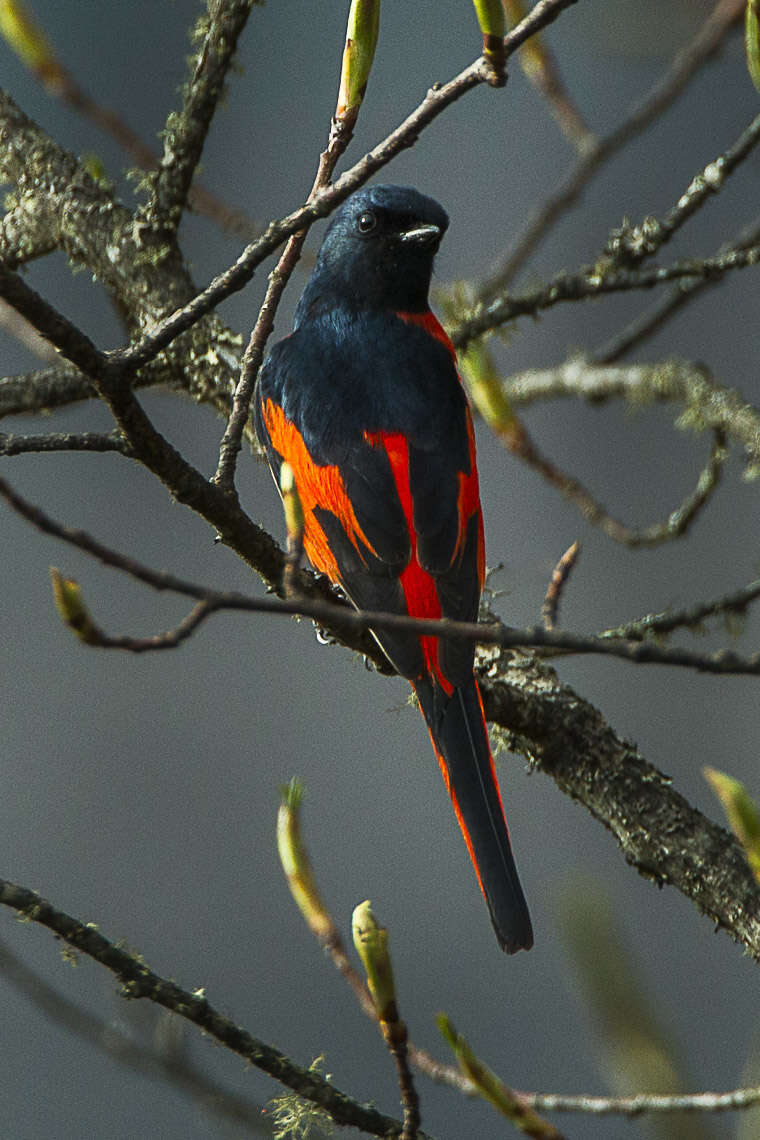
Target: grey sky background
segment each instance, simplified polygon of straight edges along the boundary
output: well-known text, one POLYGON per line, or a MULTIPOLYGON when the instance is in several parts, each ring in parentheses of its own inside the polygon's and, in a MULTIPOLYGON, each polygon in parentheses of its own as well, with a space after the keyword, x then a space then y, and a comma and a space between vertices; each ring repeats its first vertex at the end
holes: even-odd
MULTIPOLYGON (((498 767, 520 872, 535 921, 536 949, 508 960, 497 948, 420 716, 408 708, 406 685, 373 676, 345 650, 318 645, 309 622, 219 616, 179 651, 135 657, 86 649, 62 628, 51 606, 48 565, 78 578, 94 614, 106 629, 144 635, 174 625, 184 603, 152 593, 48 539, 5 509, 0 514, 1 726, 0 863, 2 873, 141 952, 153 968, 190 988, 205 986, 211 1002, 303 1064, 322 1054, 337 1086, 397 1116, 397 1088, 381 1040, 304 927, 278 868, 274 839, 279 786, 297 773, 307 785, 304 830, 325 898, 348 936, 351 909, 368 896, 390 932, 402 1012, 414 1040, 445 1057, 433 1018, 443 1008, 484 1059, 516 1088, 601 1093, 611 1088, 598 1033, 566 945, 564 912, 582 895, 605 894, 636 963, 635 975, 676 1044, 689 1088, 729 1088, 739 1084, 757 1020, 755 967, 671 888, 660 891, 628 869, 611 836, 519 758, 504 755, 498 767)), ((758 575, 758 488, 742 481, 740 456, 729 463, 721 490, 686 539, 657 550, 632 552, 611 544, 533 474, 521 467, 478 425, 478 438, 489 564, 503 563, 497 609, 512 625, 534 624, 553 564, 575 537, 584 547, 561 613, 566 627, 588 631, 733 590, 758 575)), ((255 9, 202 161, 203 184, 261 221, 289 212, 307 194, 334 104, 347 3, 288 1, 255 9)), ((436 270, 438 284, 483 273, 574 157, 516 64, 506 90, 479 89, 455 105, 380 177, 437 196, 452 218, 436 270)), ((15 1139, 242 1136, 170 1086, 133 1074, 52 1022, 1 978, 2 1133, 15 1139)), ((758 109, 737 33, 660 125, 614 163, 539 251, 520 281, 523 286, 593 260, 620 217, 665 213, 700 168, 728 147, 758 109)), ((758 792, 758 682, 569 659, 557 669, 703 811, 721 817, 701 774, 704 763, 726 768, 758 792)), ((3 461, 2 473, 55 517, 147 562, 222 588, 261 590, 248 571, 146 473, 117 456, 29 456, 3 461)), ((196 0, 123 4, 35 0, 34 11, 77 81, 151 140, 178 99, 196 0)), ((663 517, 691 491, 710 441, 673 431, 670 410, 591 409, 566 403, 533 408, 524 417, 540 448, 587 483, 616 515, 641 526, 663 517)), ((549 33, 573 93, 596 131, 609 131, 656 78, 710 3, 580 0, 549 33)), ((386 2, 371 85, 346 164, 356 160, 415 106, 433 82, 447 80, 475 57, 480 39, 470 3, 386 2)), ((720 380, 757 402, 757 280, 750 270, 690 306, 639 354, 642 361, 675 355, 705 362, 720 380)), ((71 967, 47 932, 17 923, 11 913, 0 916, 2 941, 70 999, 141 1041, 152 1033, 153 1016, 118 999, 114 980, 88 960, 71 967)), ((592 349, 653 300, 649 295, 560 307, 536 321, 522 320, 497 356, 506 371, 558 362, 579 346, 592 349)), ((78 153, 96 153, 131 201, 125 157, 109 139, 49 98, 0 43, 0 82, 55 139, 78 153)), ((96 284, 57 255, 29 267, 27 279, 106 349, 123 343, 123 333, 96 284)), ((755 155, 669 247, 665 259, 709 253, 756 215, 759 160, 755 155)), ((158 427, 202 469, 212 472, 222 425, 211 413, 163 393, 143 397, 158 427)), ((509 1134, 493 1111, 419 1079, 424 1127, 441 1140, 509 1134)), ((281 1090, 188 1028, 186 1051, 225 1087, 263 1101, 281 1090)), ((184 221, 183 235, 199 288, 237 256, 242 244, 197 215, 184 221)), ((245 454, 238 481, 251 517, 281 536, 281 513, 266 467, 245 454)), ((14 420, 4 431, 108 427, 101 408, 81 405, 41 422, 14 420)), ((574 1140, 652 1135, 641 1122, 557 1119, 574 1140)), ((220 310, 233 328, 247 336, 266 283, 265 270, 220 310)), ((35 366, 16 342, 2 338, 2 375, 35 366)), ((305 275, 298 271, 277 318, 284 335, 305 275)), ((756 649, 758 621, 748 618, 737 647, 756 649)), ((732 1137, 736 1120, 710 1121, 710 1137, 732 1137)), ((698 648, 727 643, 720 629, 696 641, 698 648)))

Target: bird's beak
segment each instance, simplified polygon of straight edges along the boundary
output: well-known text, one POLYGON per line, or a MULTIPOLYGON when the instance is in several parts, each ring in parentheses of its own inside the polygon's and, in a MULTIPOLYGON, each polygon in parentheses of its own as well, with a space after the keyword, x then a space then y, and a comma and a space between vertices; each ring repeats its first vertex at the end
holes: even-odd
POLYGON ((439 241, 441 236, 441 228, 432 224, 422 224, 413 227, 401 233, 400 236, 401 241, 408 242, 413 242, 420 245, 428 245, 439 241))

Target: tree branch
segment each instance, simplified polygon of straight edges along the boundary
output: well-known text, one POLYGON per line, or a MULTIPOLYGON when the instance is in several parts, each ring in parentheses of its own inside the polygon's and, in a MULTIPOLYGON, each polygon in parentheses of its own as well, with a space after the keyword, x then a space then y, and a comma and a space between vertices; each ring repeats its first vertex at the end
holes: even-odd
POLYGON ((44 205, 41 208, 37 201, 38 195, 22 195, 17 204, 12 204, 0 221, 0 259, 7 268, 16 269, 21 265, 52 252, 57 246, 56 233, 44 205))
MULTIPOLYGON (((73 154, 61 147, 19 109, 7 93, 0 91, 0 179, 16 185, 15 210, 22 208, 38 244, 45 231, 56 248, 62 248, 75 263, 86 265, 97 277, 133 328, 149 327, 158 317, 186 302, 196 292, 175 242, 157 238, 145 227, 135 227, 133 214, 115 199, 110 188, 94 180, 73 154)), ((23 258, 23 234, 19 233, 20 254, 23 258)))
MULTIPOLYGON (((338 601, 334 593, 326 601, 318 595, 319 581, 303 573, 303 584, 311 582, 311 589, 290 599, 258 598, 236 592, 218 591, 148 567, 98 542, 85 532, 60 525, 14 490, 0 477, 0 495, 18 513, 42 531, 60 539, 157 590, 173 592, 196 599, 200 603, 177 629, 184 631, 178 637, 176 631, 151 639, 107 638, 103 635, 103 645, 137 650, 173 647, 187 637, 210 613, 224 610, 241 612, 307 616, 326 626, 330 634, 349 648, 361 648, 355 635, 374 629, 421 633, 430 636, 456 638, 502 649, 545 648, 580 654, 598 654, 619 658, 630 663, 677 666, 711 674, 760 676, 760 651, 746 658, 725 649, 709 653, 698 653, 678 647, 667 648, 650 641, 614 639, 607 634, 599 637, 536 627, 519 630, 494 620, 487 623, 424 619, 384 612, 358 611, 338 601)), ((376 645, 366 656, 377 663, 381 672, 393 672, 376 645)))
POLYGON ((254 0, 216 0, 208 3, 208 15, 200 19, 197 32, 205 32, 200 49, 193 63, 193 73, 185 87, 182 111, 169 115, 164 132, 164 150, 146 214, 147 218, 161 229, 176 230, 184 210, 192 181, 237 45, 238 38, 244 29, 254 0))
MULTIPOLYGON (((5 92, 0 91, 0 180, 18 185, 11 213, 21 211, 34 236, 35 249, 46 234, 49 246, 63 249, 73 262, 86 265, 103 285, 133 330, 146 329, 191 299, 196 291, 175 241, 157 237, 116 200, 108 188, 94 181, 73 155, 58 145, 22 112, 5 92)), ((238 366, 239 340, 211 315, 188 334, 183 343, 152 364, 141 382, 179 384, 188 392, 216 405, 226 416, 229 406, 229 394, 238 366)), ((76 372, 65 368, 54 375, 49 369, 26 377, 20 393, 13 378, 0 382, 0 413, 38 410, 92 397, 94 389, 76 372), (35 384, 40 383, 39 399, 35 399, 35 384)), ((13 244, 0 249, 0 257, 6 268, 25 260, 23 234, 15 227, 13 244)))
MULTIPOLYGON (((145 998, 194 1024, 227 1048, 322 1109, 338 1124, 356 1127, 372 1135, 383 1137, 401 1136, 402 1123, 359 1103, 342 1092, 313 1069, 300 1068, 284 1054, 255 1037, 213 1008, 200 991, 191 993, 150 970, 141 960, 122 950, 102 936, 92 923, 85 925, 53 906, 34 892, 0 878, 0 904, 13 908, 30 921, 43 925, 76 949, 103 965, 120 979, 123 996, 130 999, 145 998)), ((426 1140, 421 1131, 419 1140, 426 1140)))
MULTIPOLYGON (((242 1125, 256 1133, 270 1135, 271 1131, 262 1115, 262 1106, 221 1086, 210 1078, 207 1073, 175 1048, 162 1048, 156 1044, 138 1043, 131 1036, 72 1002, 56 990, 42 977, 33 971, 6 946, 0 943, 0 975, 55 1024, 84 1041, 128 1069, 152 1080, 161 1080, 187 1095, 210 1116, 242 1125)), ((175 1016, 163 1013, 161 1017, 175 1016)))
POLYGON ((139 461, 161 480, 178 500, 188 506, 214 526, 222 539, 271 583, 279 585, 282 574, 282 553, 265 532, 254 524, 242 510, 236 500, 205 479, 153 426, 129 385, 130 367, 119 354, 102 354, 83 333, 32 290, 18 275, 6 270, 0 264, 0 292, 48 338, 90 377, 94 386, 111 411, 130 449, 131 457, 139 461))
POLYGON ((651 1112, 662 1113, 689 1111, 714 1112, 744 1109, 760 1103, 760 1087, 738 1088, 728 1092, 707 1092, 669 1095, 639 1094, 627 1097, 601 1097, 585 1094, 576 1096, 556 1094, 520 1093, 530 1106, 544 1112, 568 1112, 592 1115, 621 1115, 632 1117, 651 1112))
POLYGON ((619 738, 597 710, 560 681, 549 667, 521 660, 513 664, 507 654, 487 653, 479 674, 487 719, 507 728, 505 741, 510 749, 526 756, 554 780, 563 792, 582 803, 615 837, 628 863, 657 885, 672 884, 720 928, 724 929, 760 962, 760 891, 738 841, 695 809, 674 789, 671 779, 645 760, 634 745, 619 738))
POLYGON ((743 15, 746 0, 717 0, 715 8, 693 38, 676 56, 672 64, 645 97, 633 106, 626 119, 609 134, 596 142, 582 157, 531 217, 502 262, 481 284, 476 291, 476 301, 483 303, 508 286, 538 246, 560 219, 577 201, 598 170, 617 153, 647 129, 683 92, 702 66, 716 54, 729 30, 743 15))
MULTIPOLYGON (((598 365, 614 363, 626 355, 634 348, 642 344, 663 327, 677 312, 707 289, 716 286, 723 278, 717 274, 709 277, 681 280, 667 296, 649 310, 638 317, 600 348, 592 353, 589 359, 598 365)), ((736 249, 744 249, 760 244, 760 223, 756 220, 735 239, 720 248, 719 255, 736 249)))
POLYGON ((655 254, 705 204, 709 197, 720 192, 724 188, 727 179, 750 154, 760 141, 760 114, 758 114, 732 145, 697 174, 675 204, 661 220, 649 216, 639 226, 624 225, 614 234, 605 251, 609 256, 612 266, 634 267, 655 254))
POLYGON ((648 637, 661 637, 669 634, 679 628, 701 629, 706 619, 713 618, 720 615, 737 618, 745 616, 749 606, 760 597, 760 580, 756 580, 741 589, 708 601, 677 611, 665 611, 655 614, 649 614, 603 632, 602 636, 632 640, 642 640, 648 637))
MULTIPOLYGON (((506 730, 510 747, 538 761, 566 793, 578 799, 615 834, 629 862, 658 883, 671 882, 760 960, 760 893, 739 846, 727 833, 709 822, 672 789, 671 783, 628 744, 619 740, 598 712, 557 680, 545 666, 513 665, 509 655, 495 649, 481 671, 483 697, 488 718, 506 730)), ((460 636, 498 647, 537 645, 583 652, 610 653, 632 661, 676 664, 717 672, 748 672, 760 675, 760 654, 745 660, 725 651, 710 655, 693 654, 681 649, 671 650, 646 642, 623 642, 540 630, 514 631, 500 624, 425 622, 402 616, 355 612, 331 602, 316 602, 303 597, 291 602, 211 591, 165 573, 157 573, 102 546, 81 531, 72 531, 53 522, 0 480, 0 492, 11 506, 45 532, 57 536, 158 589, 168 589, 220 608, 254 612, 303 613, 328 623, 347 644, 347 631, 385 628, 424 631, 429 635, 460 636)))
MULTIPOLYGON (((721 277, 731 270, 748 268, 760 264, 760 246, 756 245, 743 249, 735 249, 709 258, 678 261, 670 265, 636 270, 610 269, 604 265, 590 267, 573 274, 561 273, 554 277, 548 285, 517 297, 506 296, 495 300, 449 330, 453 344, 459 350, 466 347, 470 341, 520 316, 532 315, 563 302, 584 300, 615 293, 652 288, 671 281, 691 278, 705 280, 721 277)), ((760 141, 760 115, 757 121, 757 141, 760 141)))
MULTIPOLYGON (((430 89, 421 103, 401 124, 361 160, 308 203, 283 218, 268 225, 261 237, 247 247, 233 265, 219 275, 187 304, 159 323, 147 335, 121 352, 120 359, 137 367, 150 360, 223 300, 246 285, 253 275, 255 268, 292 234, 307 228, 316 220, 327 215, 404 149, 414 144, 420 134, 450 105, 479 84, 488 82, 492 72, 481 57, 448 83, 430 89)), ((508 58, 525 40, 550 23, 577 0, 541 0, 523 22, 505 37, 505 54, 508 58)))
POLYGON ((90 339, 27 284, 20 276, 0 263, 0 296, 23 316, 55 348, 82 371, 91 376, 98 376, 106 373, 111 368, 107 356, 98 350, 90 339))
MULTIPOLYGON (((76 330, 13 274, 7 279, 7 291, 40 323, 64 351, 70 349, 110 408, 134 455, 168 487, 174 497, 204 517, 216 530, 220 537, 261 575, 268 584, 280 587, 284 557, 275 543, 246 516, 233 497, 204 479, 154 428, 126 382, 136 369, 149 361, 200 318, 217 301, 248 281, 254 267, 287 236, 338 205, 348 194, 407 145, 454 100, 489 77, 490 72, 481 58, 443 88, 429 91, 423 103, 390 136, 330 188, 321 192, 311 203, 268 228, 263 238, 248 248, 236 263, 186 306, 155 326, 153 331, 126 349, 107 354, 99 353, 82 334, 76 339, 76 330)), ((576 0, 542 0, 519 26, 505 38, 506 54, 513 52, 532 33, 552 21, 576 0)), ((15 128, 36 138, 40 132, 7 100, 0 103, 0 117, 4 110, 9 125, 0 128, 12 134, 15 128)), ((14 173, 20 178, 24 172, 20 138, 13 134, 16 155, 14 173)), ((355 647, 377 659, 379 654, 369 646, 370 637, 364 632, 355 647)), ((329 599, 330 589, 317 583, 311 590, 329 599)), ((48 141, 44 144, 60 159, 59 149, 48 141)))
MULTIPOLYGON (((21 49, 18 53, 48 94, 74 110, 107 134, 144 170, 155 170, 160 162, 157 153, 140 138, 118 111, 101 104, 91 97, 54 53, 44 33, 36 27, 30 13, 26 12, 23 19, 27 34, 25 39, 35 41, 37 51, 30 55, 21 49)), ((208 216, 222 229, 250 239, 259 229, 243 211, 230 206, 200 184, 190 186, 188 198, 193 209, 208 216)), ((17 42, 12 45, 18 50, 19 46, 17 42)))
POLYGON ((519 430, 511 430, 509 446, 512 454, 536 471, 551 485, 576 506, 585 520, 598 528, 613 540, 630 548, 652 547, 684 535, 717 488, 727 454, 722 432, 716 428, 710 457, 700 473, 696 486, 678 507, 670 512, 666 520, 641 528, 630 527, 616 518, 576 479, 560 469, 539 451, 521 424, 519 430))
POLYGON ((451 339, 457 349, 464 348, 472 340, 520 315, 535 315, 538 311, 568 300, 575 301, 608 293, 651 287, 670 280, 691 277, 709 279, 722 276, 728 270, 757 264, 760 259, 760 246, 735 247, 709 258, 677 262, 670 266, 636 271, 642 261, 654 255, 690 217, 700 209, 711 195, 720 192, 728 178, 760 142, 760 114, 758 114, 730 147, 696 175, 674 205, 661 220, 649 216, 636 228, 626 224, 611 234, 603 252, 594 265, 574 274, 560 273, 545 287, 519 297, 496 296, 488 302, 476 298, 473 315, 450 330, 451 339))
MULTIPOLYGON (((97 398, 98 394, 95 387, 82 372, 68 364, 60 364, 56 366, 11 376, 0 378, 0 420, 6 416, 31 414, 64 407, 77 402, 97 398)), ((152 387, 163 385, 184 390, 188 388, 193 372, 193 365, 189 364, 186 373, 160 357, 140 371, 133 384, 135 388, 152 387)))
POLYGON ((70 451, 117 452, 123 455, 132 455, 129 446, 119 431, 108 433, 85 432, 81 433, 57 433, 34 435, 19 435, 0 433, 0 455, 10 457, 20 454, 70 451))
MULTIPOLYGON (((73 259, 87 264, 127 309, 134 323, 148 332, 110 359, 113 364, 141 368, 189 330, 219 302, 247 284, 257 266, 289 236, 327 214, 406 147, 412 146, 419 135, 444 109, 474 87, 489 80, 490 72, 482 57, 448 83, 430 90, 420 105, 377 147, 308 205, 269 225, 259 239, 248 246, 234 264, 214 279, 201 293, 196 294, 175 244, 167 241, 151 250, 147 228, 134 226, 134 218, 91 178, 69 153, 56 145, 0 90, 0 177, 19 184, 21 193, 29 196, 28 209, 45 215, 56 245, 62 245, 73 259), (47 188, 42 202, 36 190, 41 184, 47 188)), ((237 361, 232 359, 230 334, 215 320, 209 328, 194 329, 192 342, 181 355, 182 364, 189 369, 185 386, 194 394, 218 406, 221 394, 225 416, 230 408, 227 394, 233 385, 237 361)), ((578 0, 540 0, 526 18, 505 37, 505 58, 513 53, 532 35, 549 24, 578 0)), ((81 399, 84 389, 75 379, 72 399, 81 399)), ((57 391, 58 406, 66 402, 64 391, 57 391)))
MULTIPOLYGON (((62 525, 15 491, 6 480, 0 478, 0 496, 19 514, 41 531, 76 547, 104 564, 120 570, 153 589, 177 593, 202 603, 209 613, 221 609, 296 615, 311 609, 316 620, 331 626, 346 647, 363 654, 380 673, 392 675, 392 669, 362 620, 356 621, 356 612, 340 600, 326 578, 301 570, 297 579, 297 601, 283 601, 270 597, 258 599, 237 593, 217 592, 165 572, 159 572, 100 543, 84 531, 62 525)), ((257 562, 261 562, 263 556, 271 559, 275 581, 281 580, 285 556, 272 538, 259 528, 238 508, 222 497, 226 518, 246 545, 250 543, 252 551, 261 536, 263 544, 257 555, 257 562)), ((161 636, 169 638, 177 631, 161 636)), ((151 646, 141 645, 139 652, 151 646)), ((220 497, 221 492, 210 489, 220 497)))
POLYGON ((659 363, 618 366, 597 366, 576 358, 549 370, 528 370, 510 377, 506 385, 508 397, 517 405, 526 406, 538 400, 578 397, 596 405, 614 398, 625 398, 638 407, 651 402, 675 402, 683 405, 684 409, 677 421, 679 427, 700 430, 719 430, 743 448, 748 460, 746 477, 753 478, 760 473, 760 411, 746 402, 739 391, 716 384, 706 368, 676 360, 666 360, 659 363))

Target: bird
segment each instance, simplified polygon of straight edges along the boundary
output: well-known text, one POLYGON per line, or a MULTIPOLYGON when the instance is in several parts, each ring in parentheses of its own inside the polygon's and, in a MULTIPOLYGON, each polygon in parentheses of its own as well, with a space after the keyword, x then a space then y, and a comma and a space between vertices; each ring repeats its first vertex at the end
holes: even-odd
MULTIPOLYGON (((472 417, 451 341, 430 308, 429 293, 435 255, 450 219, 438 202, 410 187, 376 184, 353 192, 331 217, 310 278, 296 306, 293 331, 274 345, 261 367, 254 396, 253 423, 278 488, 282 462, 291 466, 303 513, 303 547, 313 567, 329 577, 357 609, 433 619, 476 621, 485 574, 485 545, 472 417)), ((514 860, 474 667, 474 643, 460 639, 378 629, 372 634, 395 671, 412 683, 500 946, 509 954, 533 946, 531 921, 514 860)))

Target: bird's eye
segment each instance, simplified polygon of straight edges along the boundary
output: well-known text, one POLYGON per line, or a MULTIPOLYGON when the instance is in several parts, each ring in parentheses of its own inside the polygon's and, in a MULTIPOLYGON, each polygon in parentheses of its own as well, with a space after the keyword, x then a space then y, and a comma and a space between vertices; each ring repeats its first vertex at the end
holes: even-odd
POLYGON ((375 214, 370 211, 366 211, 358 216, 357 225, 360 233, 367 234, 371 232, 376 228, 377 222, 375 214))

